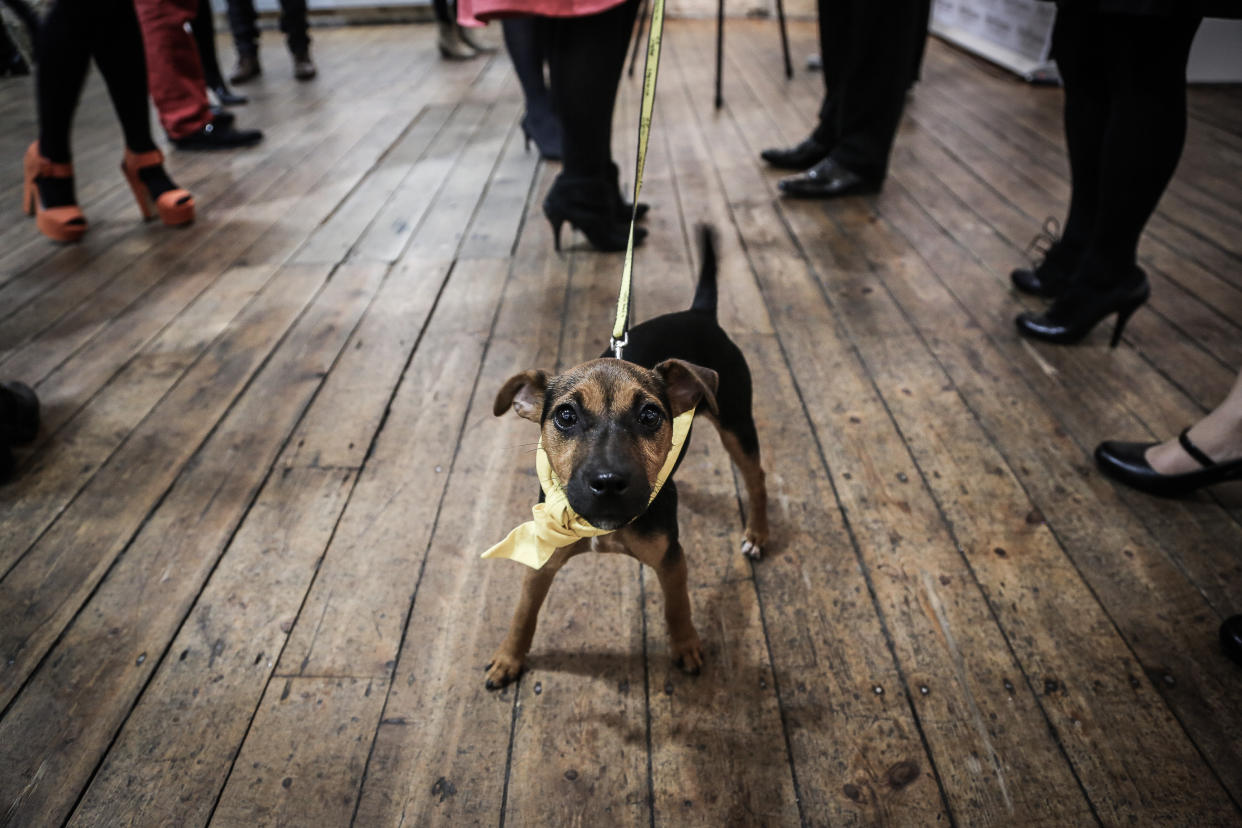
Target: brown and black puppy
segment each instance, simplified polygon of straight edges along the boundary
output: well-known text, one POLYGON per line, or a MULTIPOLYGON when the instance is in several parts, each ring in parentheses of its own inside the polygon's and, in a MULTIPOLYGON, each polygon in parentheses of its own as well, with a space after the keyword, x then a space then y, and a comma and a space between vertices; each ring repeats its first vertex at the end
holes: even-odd
POLYGON ((675 661, 687 672, 698 673, 703 660, 700 640, 691 620, 686 564, 678 534, 676 489, 671 475, 648 506, 657 477, 672 445, 672 418, 697 405, 696 418, 711 419, 744 479, 748 494, 747 524, 740 550, 757 559, 767 538, 765 478, 751 409, 752 391, 750 372, 741 352, 717 323, 716 261, 710 229, 702 228, 703 266, 691 309, 658 317, 632 328, 622 361, 604 356, 552 377, 535 369, 510 378, 497 395, 493 412, 499 417, 511 408, 520 416, 540 425, 544 449, 573 509, 595 527, 616 531, 560 548, 540 570, 528 570, 510 631, 488 666, 487 688, 502 687, 519 675, 535 631, 538 611, 559 568, 575 555, 588 551, 623 552, 654 568, 664 593, 666 619, 675 661))

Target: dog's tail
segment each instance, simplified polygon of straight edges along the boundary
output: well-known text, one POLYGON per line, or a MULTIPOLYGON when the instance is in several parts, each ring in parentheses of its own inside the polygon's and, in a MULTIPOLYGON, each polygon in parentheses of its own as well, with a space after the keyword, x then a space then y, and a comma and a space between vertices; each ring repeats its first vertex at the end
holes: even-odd
POLYGON ((703 224, 698 227, 701 244, 701 271, 690 310, 708 314, 715 318, 717 313, 717 263, 715 247, 715 234, 711 225, 703 224))

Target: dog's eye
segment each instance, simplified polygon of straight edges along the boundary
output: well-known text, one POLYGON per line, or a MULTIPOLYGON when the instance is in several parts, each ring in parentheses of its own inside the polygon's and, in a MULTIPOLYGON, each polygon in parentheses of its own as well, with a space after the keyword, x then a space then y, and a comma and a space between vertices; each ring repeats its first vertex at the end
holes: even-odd
POLYGON ((646 428, 654 430, 660 426, 663 420, 663 414, 658 408, 652 405, 647 405, 639 412, 638 419, 639 424, 646 428))
POLYGON ((574 409, 568 405, 563 405, 554 411, 554 422, 557 427, 562 430, 567 430, 576 425, 578 421, 578 417, 574 409))

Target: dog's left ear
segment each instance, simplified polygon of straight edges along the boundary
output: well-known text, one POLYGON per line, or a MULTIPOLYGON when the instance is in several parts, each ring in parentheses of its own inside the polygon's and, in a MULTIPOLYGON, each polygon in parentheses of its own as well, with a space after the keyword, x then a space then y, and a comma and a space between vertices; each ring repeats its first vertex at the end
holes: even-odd
POLYGON ((714 415, 718 414, 716 395, 719 378, 717 373, 710 369, 677 359, 668 359, 655 366, 654 371, 663 379, 672 409, 672 416, 676 416, 700 404, 706 407, 708 411, 714 415))

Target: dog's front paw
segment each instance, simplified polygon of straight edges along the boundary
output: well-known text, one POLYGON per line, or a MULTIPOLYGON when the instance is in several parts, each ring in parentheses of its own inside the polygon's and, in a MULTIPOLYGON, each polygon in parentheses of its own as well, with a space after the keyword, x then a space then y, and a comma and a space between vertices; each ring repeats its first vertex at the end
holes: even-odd
POLYGON ((524 666, 524 660, 503 651, 497 651, 492 660, 486 668, 486 681, 485 685, 488 690, 493 690, 502 688, 516 679, 522 671, 524 666))
POLYGON ((741 546, 741 551, 744 556, 752 560, 759 560, 762 554, 762 550, 765 539, 752 532, 748 531, 743 539, 741 546))
POLYGON ((698 675, 704 662, 701 643, 696 634, 692 639, 679 643, 673 641, 672 648, 673 660, 677 667, 687 674, 698 675))

